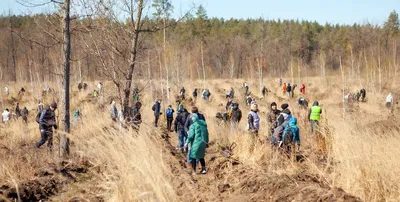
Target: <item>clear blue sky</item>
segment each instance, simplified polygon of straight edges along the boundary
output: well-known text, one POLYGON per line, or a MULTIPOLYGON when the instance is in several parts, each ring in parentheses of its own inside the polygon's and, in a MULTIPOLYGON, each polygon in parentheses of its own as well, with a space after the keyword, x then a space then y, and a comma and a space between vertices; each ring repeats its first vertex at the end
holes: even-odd
MULTIPOLYGON (((315 20, 321 23, 329 22, 332 23, 346 24, 361 23, 368 21, 375 24, 382 24, 387 18, 390 12, 394 10, 400 13, 400 0, 172 0, 176 13, 185 12, 193 2, 197 5, 202 4, 206 9, 209 17, 222 17, 226 19, 233 18, 256 18, 263 17, 266 19, 296 19, 315 20)), ((17 3, 15 0, 0 0, 0 14, 6 14, 10 9, 15 14, 44 12, 49 10, 49 7, 35 8, 26 8, 17 3)), ((29 0, 35 2, 43 2, 46 0, 29 0)))

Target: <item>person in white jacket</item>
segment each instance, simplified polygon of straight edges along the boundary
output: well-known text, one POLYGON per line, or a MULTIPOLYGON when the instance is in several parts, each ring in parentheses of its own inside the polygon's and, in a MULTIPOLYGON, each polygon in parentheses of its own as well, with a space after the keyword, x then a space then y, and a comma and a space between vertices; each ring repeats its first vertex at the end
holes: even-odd
POLYGON ((7 96, 10 94, 10 91, 8 87, 5 87, 5 92, 7 96))
POLYGON ((386 98, 386 106, 387 108, 391 108, 393 104, 393 97, 391 93, 390 92, 386 98))
POLYGON ((2 116, 2 121, 3 123, 7 123, 10 119, 10 113, 8 109, 7 108, 3 111, 2 116))

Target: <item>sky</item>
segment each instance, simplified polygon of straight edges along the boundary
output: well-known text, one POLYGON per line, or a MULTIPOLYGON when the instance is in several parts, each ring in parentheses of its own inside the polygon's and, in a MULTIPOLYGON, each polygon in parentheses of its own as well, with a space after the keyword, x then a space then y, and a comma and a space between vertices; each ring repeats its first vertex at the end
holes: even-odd
MULTIPOLYGON (((391 11, 395 10, 400 13, 400 0, 172 0, 175 10, 175 16, 179 16, 179 13, 183 13, 188 10, 191 5, 203 5, 207 11, 208 17, 215 17, 228 19, 233 18, 258 18, 262 17, 265 19, 293 19, 317 21, 322 24, 328 23, 339 24, 348 24, 369 22, 375 24, 382 24, 388 17, 391 11)), ((0 14, 6 14, 11 10, 13 14, 22 14, 44 12, 48 11, 49 7, 33 8, 27 8, 21 5, 14 0, 0 0, 0 14)), ((46 0, 29 0, 38 2, 43 2, 46 0)))

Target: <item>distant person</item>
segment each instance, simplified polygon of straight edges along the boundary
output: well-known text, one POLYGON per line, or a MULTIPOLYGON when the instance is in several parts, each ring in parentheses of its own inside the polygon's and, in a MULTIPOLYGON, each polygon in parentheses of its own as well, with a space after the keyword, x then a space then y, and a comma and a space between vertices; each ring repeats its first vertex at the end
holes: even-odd
POLYGON ((276 127, 274 130, 274 131, 271 143, 273 144, 277 144, 280 140, 281 141, 284 129, 287 124, 292 117, 291 112, 289 109, 289 105, 286 103, 285 103, 281 105, 281 112, 277 118, 276 127))
POLYGON ((73 117, 71 123, 72 126, 76 125, 80 120, 81 118, 81 114, 79 110, 76 110, 73 115, 73 117))
POLYGON ((7 123, 10 119, 10 113, 8 108, 7 108, 3 111, 2 116, 2 121, 3 123, 7 123))
POLYGON ((206 148, 208 147, 209 137, 207 126, 206 122, 204 120, 200 119, 198 115, 196 114, 192 114, 191 116, 192 124, 189 129, 188 136, 187 140, 185 145, 191 144, 191 148, 189 154, 189 158, 191 159, 191 163, 193 171, 193 175, 196 175, 197 160, 200 161, 201 167, 202 167, 200 172, 201 174, 205 174, 207 173, 205 161, 204 157, 205 157, 206 148))
POLYGON ((37 107, 37 112, 40 113, 44 110, 44 106, 41 100, 39 100, 39 103, 37 107))
POLYGON ((19 106, 19 103, 16 103, 15 113, 17 120, 21 115, 21 110, 19 106))
POLYGON ((247 96, 246 99, 246 103, 249 107, 250 106, 253 100, 254 99, 250 96, 247 96))
POLYGON ((110 116, 113 121, 117 121, 118 115, 118 110, 117 110, 115 101, 112 101, 110 107, 110 116))
POLYGON ((167 130, 170 131, 172 130, 172 123, 174 119, 174 114, 175 110, 171 108, 173 107, 170 105, 169 105, 166 111, 167 123, 167 130))
POLYGON ((295 83, 292 87, 291 92, 291 97, 293 98, 294 97, 294 93, 297 86, 295 83))
POLYGON ((185 108, 181 108, 180 112, 179 110, 178 112, 174 122, 174 130, 178 135, 178 149, 180 149, 183 153, 184 151, 184 146, 187 138, 187 134, 185 131, 185 125, 186 121, 190 114, 189 113, 185 108))
POLYGON ((198 90, 196 87, 192 93, 192 96, 194 100, 196 100, 198 95, 198 90))
POLYGON ((279 81, 279 85, 281 88, 283 81, 283 79, 281 77, 279 81))
POLYGON ((366 91, 364 88, 360 90, 361 100, 363 102, 367 101, 366 100, 366 91))
POLYGON ((142 105, 140 101, 137 101, 132 108, 130 120, 131 125, 134 129, 134 130, 138 131, 141 123, 142 123, 142 119, 140 110, 142 105))
POLYGON ((241 120, 242 118, 242 112, 239 108, 239 103, 235 102, 232 102, 230 110, 228 113, 229 117, 231 121, 231 124, 236 126, 241 120))
POLYGON ((225 107, 225 111, 228 112, 230 109, 233 102, 233 101, 230 97, 227 102, 225 107))
POLYGON ((21 111, 21 115, 23 120, 25 124, 27 124, 29 112, 27 108, 25 106, 21 111))
POLYGON ((78 85, 78 91, 81 91, 83 87, 82 82, 79 82, 78 85))
POLYGON ((93 97, 96 97, 94 98, 98 97, 98 92, 99 91, 95 90, 93 92, 93 97))
POLYGON ((304 108, 308 108, 308 102, 305 98, 301 97, 298 99, 298 103, 299 107, 304 108))
POLYGON ((354 100, 358 102, 359 102, 359 100, 361 96, 360 92, 358 90, 354 95, 354 100))
POLYGON ((247 120, 247 130, 251 132, 253 134, 257 135, 260 128, 260 118, 258 114, 258 106, 257 104, 253 104, 252 103, 250 112, 248 113, 247 120))
POLYGON ((87 83, 84 83, 83 85, 83 89, 86 91, 88 86, 87 83))
POLYGON ((322 109, 319 105, 318 101, 315 101, 309 111, 308 118, 309 116, 310 126, 311 132, 315 134, 316 131, 319 125, 320 117, 322 113, 322 109))
POLYGON ((286 90, 288 97, 291 97, 292 86, 290 84, 289 82, 286 88, 286 90))
POLYGON ((7 87, 5 87, 5 92, 7 96, 10 94, 10 89, 7 87))
POLYGON ((268 93, 268 90, 265 85, 262 89, 263 100, 264 98, 265 100, 265 96, 266 97, 268 93))
POLYGON ((184 87, 182 87, 180 91, 180 95, 183 100, 185 99, 185 93, 186 91, 184 87))
POLYGON ((386 108, 390 109, 393 105, 394 101, 392 94, 393 93, 389 93, 387 97, 386 98, 386 108))
POLYGON ((158 127, 158 124, 159 118, 161 114, 161 101, 159 98, 153 106, 152 109, 154 113, 155 118, 154 125, 156 127, 158 127))
POLYGON ((228 90, 228 93, 226 94, 226 98, 230 98, 233 99, 234 97, 235 92, 232 86, 229 92, 228 90))
POLYGON ((140 100, 139 94, 139 90, 136 86, 133 91, 133 100, 136 102, 140 100))
POLYGON ((56 131, 58 127, 56 122, 55 115, 54 111, 57 109, 57 103, 53 101, 49 107, 43 110, 40 116, 39 121, 39 126, 41 135, 41 139, 40 141, 36 143, 36 147, 39 148, 47 141, 47 146, 51 149, 53 145, 53 132, 52 128, 56 129, 56 131))
POLYGON ((208 89, 204 89, 202 93, 202 98, 207 101, 211 100, 210 99, 211 94, 209 90, 208 89))
POLYGON ((25 95, 23 94, 27 91, 22 87, 19 92, 18 95, 25 95))
POLYGON ((302 83, 302 85, 300 89, 300 91, 304 96, 306 92, 306 88, 304 83, 302 83))
POLYGON ((102 93, 103 85, 100 81, 97 85, 98 91, 98 92, 102 93))
POLYGON ((282 89, 284 94, 286 94, 287 90, 286 82, 285 84, 284 82, 282 89))
POLYGON ((267 121, 269 125, 269 135, 271 138, 273 134, 275 129, 277 126, 277 119, 281 112, 281 111, 277 109, 277 104, 274 102, 272 102, 270 106, 270 112, 269 110, 267 121))

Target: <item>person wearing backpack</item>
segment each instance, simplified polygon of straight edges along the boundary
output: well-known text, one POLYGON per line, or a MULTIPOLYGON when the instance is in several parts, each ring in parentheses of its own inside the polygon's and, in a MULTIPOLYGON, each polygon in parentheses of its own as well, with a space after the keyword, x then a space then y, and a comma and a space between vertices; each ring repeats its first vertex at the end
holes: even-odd
POLYGON ((173 110, 171 105, 169 105, 166 111, 167 123, 167 130, 169 131, 173 131, 171 130, 172 126, 173 118, 173 113, 174 115, 175 110, 173 110))
POLYGON ((231 121, 231 125, 234 126, 235 126, 240 122, 242 117, 242 113, 240 109, 239 108, 239 103, 235 102, 232 102, 231 106, 232 106, 228 114, 231 121))
POLYGON ((156 127, 158 127, 158 123, 160 115, 162 114, 161 111, 161 101, 159 98, 153 106, 152 109, 154 113, 155 118, 154 125, 156 127))
POLYGON ((291 118, 292 117, 291 112, 289 109, 289 105, 286 103, 285 103, 281 105, 281 108, 282 110, 277 119, 276 127, 274 130, 274 131, 271 143, 274 144, 279 143, 277 142, 281 141, 283 132, 285 127, 288 123, 291 118))
POLYGON ((295 117, 291 117, 291 118, 288 123, 285 127, 283 132, 282 139, 279 143, 279 147, 281 147, 284 145, 289 147, 290 149, 290 144, 292 144, 292 142, 297 149, 297 152, 300 148, 300 131, 297 125, 297 120, 295 117))
POLYGON ((178 111, 178 112, 174 122, 174 130, 178 135, 178 149, 180 149, 183 153, 184 151, 184 145, 186 141, 187 137, 187 135, 185 132, 185 124, 188 117, 190 115, 188 111, 184 108, 183 108, 178 111))
POLYGON ((319 105, 318 101, 315 101, 309 111, 308 118, 309 116, 310 128, 311 132, 315 134, 316 131, 319 124, 321 113, 322 115, 322 109, 319 105))
POLYGON ((39 148, 47 141, 47 146, 51 149, 53 145, 53 132, 52 128, 56 129, 57 130, 58 128, 55 117, 55 113, 54 112, 57 108, 57 103, 53 102, 49 107, 43 110, 38 120, 39 124, 40 131, 41 137, 40 141, 36 143, 36 147, 39 148))

